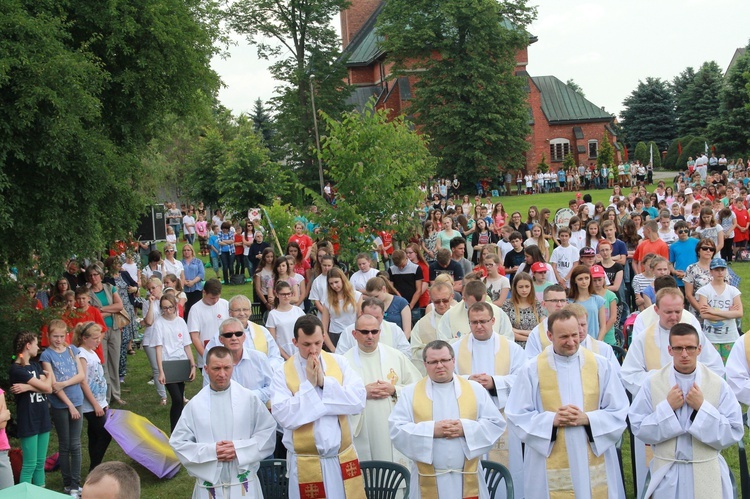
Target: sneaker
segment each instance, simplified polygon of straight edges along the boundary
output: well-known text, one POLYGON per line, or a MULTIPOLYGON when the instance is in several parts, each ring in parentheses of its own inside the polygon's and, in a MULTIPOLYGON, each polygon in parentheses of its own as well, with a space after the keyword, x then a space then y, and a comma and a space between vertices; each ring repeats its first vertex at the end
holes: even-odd
POLYGON ((154 380, 152 379, 148 381, 147 384, 150 385, 154 385, 154 380))

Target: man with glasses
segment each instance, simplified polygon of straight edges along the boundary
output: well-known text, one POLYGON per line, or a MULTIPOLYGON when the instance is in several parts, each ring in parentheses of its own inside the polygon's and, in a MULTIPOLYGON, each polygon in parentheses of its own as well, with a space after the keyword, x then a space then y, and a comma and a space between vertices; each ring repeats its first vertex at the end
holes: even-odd
POLYGON ((202 368, 206 345, 216 334, 221 323, 229 317, 228 302, 221 298, 222 285, 218 279, 213 278, 206 281, 204 285, 202 299, 193 306, 187 323, 191 338, 197 352, 198 367, 202 368))
POLYGON ((552 343, 547 336, 548 326, 548 317, 553 313, 563 309, 568 302, 565 288, 558 284, 546 287, 543 293, 542 307, 548 312, 544 318, 530 333, 525 347, 525 352, 529 360, 535 357, 552 343))
POLYGON ((696 246, 700 243, 698 239, 690 237, 690 230, 687 222, 683 221, 677 221, 674 226, 674 230, 678 236, 678 240, 672 243, 669 248, 669 260, 672 265, 671 273, 676 279, 677 285, 684 294, 684 284, 682 279, 685 275, 688 266, 698 261, 696 246))
POLYGON ((445 341, 438 340, 428 343, 423 352, 423 359, 428 376, 402 391, 389 419, 390 435, 394 447, 413 461, 411 468, 412 477, 409 497, 417 499, 476 497, 489 497, 480 460, 489 451, 505 430, 505 421, 483 386, 475 381, 467 380, 454 374, 455 364, 453 348, 445 341))
MULTIPOLYGON (((236 295, 229 300, 228 305, 229 317, 239 320, 245 333, 244 338, 246 349, 258 351, 266 357, 273 373, 282 365, 284 361, 280 353, 278 345, 266 328, 248 320, 252 314, 251 303, 249 299, 243 295, 236 295)), ((220 343, 220 338, 216 337, 211 339, 205 348, 205 352, 209 350, 220 343)))
MULTIPOLYGON (((410 353, 410 344, 404 332, 397 324, 384 320, 384 314, 385 306, 382 300, 372 297, 368 297, 363 300, 361 304, 361 310, 363 314, 367 314, 374 317, 378 320, 380 329, 380 343, 391 347, 403 353, 408 357, 410 353)), ((352 333, 355 327, 354 323, 345 328, 340 337, 336 349, 336 353, 343 355, 357 344, 352 333)))
MULTIPOLYGON (((638 334, 633 334, 632 341, 622 365, 621 375, 624 386, 633 397, 637 395, 651 372, 657 371, 671 362, 669 350, 669 333, 672 327, 679 323, 686 317, 689 319, 691 315, 684 310, 684 296, 676 287, 667 287, 657 291, 654 309, 659 319, 638 334)), ((701 345, 709 345, 700 351, 698 360, 722 378, 726 372, 719 354, 702 332, 699 325, 697 329, 701 345)), ((646 447, 638 438, 635 443, 636 449, 636 483, 639 491, 644 487, 647 470, 646 447)))
POLYGON ((380 342, 380 323, 378 319, 368 314, 363 314, 358 317, 352 334, 357 343, 356 347, 348 350, 344 356, 349 362, 351 367, 363 380, 367 394, 365 409, 362 413, 350 418, 354 435, 354 444, 361 461, 380 460, 398 463, 408 467, 410 461, 393 448, 389 439, 383 437, 388 434, 388 418, 403 388, 418 381, 422 377, 407 357, 401 352, 380 342))
MULTIPOLYGON (((650 463, 651 481, 644 497, 689 499, 715 497, 732 498, 733 494, 729 468, 719 452, 741 440, 744 434, 740 405, 728 384, 710 368, 699 361, 703 342, 698 331, 689 324, 677 324, 670 329, 667 348, 672 360, 650 375, 633 401, 629 416, 634 435, 652 446, 654 456, 650 463)), ((705 350, 715 350, 709 343, 705 350)))
POLYGON ((622 385, 606 359, 580 346, 579 320, 571 310, 562 310, 550 314, 547 335, 552 345, 526 364, 519 373, 507 402, 505 411, 509 422, 525 445, 524 470, 524 491, 527 498, 556 497, 625 497, 617 456, 616 445, 626 427, 628 400, 622 385))
MULTIPOLYGON (((214 346, 223 346, 229 350, 231 354, 233 369, 231 376, 233 380, 254 393, 265 405, 270 399, 270 387, 273 371, 268 359, 264 354, 253 348, 247 348, 246 329, 238 318, 230 317, 222 322, 219 328, 217 338, 208 343, 206 347, 206 355, 214 346)), ((203 368, 203 387, 209 384, 208 369, 207 364, 203 368)))
MULTIPOLYGON (((211 348, 206 357, 206 371, 208 383, 185 408, 170 438, 170 444, 190 475, 195 478, 193 497, 211 497, 219 499, 244 496, 250 499, 263 497, 259 481, 255 477, 261 461, 273 451, 276 422, 258 398, 236 381, 235 372, 237 368, 233 352, 222 346, 211 348)), ((224 331, 245 334, 237 319, 230 319, 221 324, 224 331)))
POLYGON ((410 338, 412 362, 424 377, 426 374, 422 357, 422 352, 426 344, 439 339, 446 341, 452 341, 452 336, 439 337, 437 326, 443 316, 449 309, 454 295, 453 288, 446 283, 439 282, 432 285, 429 290, 429 294, 433 309, 417 322, 412 329, 410 338))
MULTIPOLYGON (((468 312, 471 334, 461 337, 452 344, 457 354, 455 365, 455 373, 483 386, 499 410, 503 411, 517 375, 527 360, 524 349, 512 341, 493 332, 492 327, 495 320, 492 308, 488 302, 477 302, 470 307, 468 312)), ((521 442, 515 434, 508 432, 499 439, 489 454, 489 459, 502 464, 510 469, 515 487, 515 492, 519 497, 523 497, 523 456, 521 442)))

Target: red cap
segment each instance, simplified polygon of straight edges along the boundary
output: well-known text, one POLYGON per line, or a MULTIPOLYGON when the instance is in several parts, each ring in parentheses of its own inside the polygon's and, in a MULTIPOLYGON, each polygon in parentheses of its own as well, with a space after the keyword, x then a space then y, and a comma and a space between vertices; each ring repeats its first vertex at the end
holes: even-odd
POLYGON ((590 268, 590 273, 592 278, 601 278, 607 276, 603 267, 599 265, 592 265, 590 268))
POLYGON ((536 263, 532 264, 531 269, 532 273, 539 272, 546 273, 548 270, 547 266, 542 262, 534 262, 536 263))

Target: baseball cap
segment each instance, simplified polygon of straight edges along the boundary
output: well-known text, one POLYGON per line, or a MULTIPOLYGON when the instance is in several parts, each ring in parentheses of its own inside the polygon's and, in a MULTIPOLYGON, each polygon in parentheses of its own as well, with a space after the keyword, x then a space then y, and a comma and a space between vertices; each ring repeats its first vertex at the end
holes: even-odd
POLYGON ((692 188, 689 188, 689 187, 685 189, 684 194, 689 195, 687 194, 692 194, 693 192, 692 188))
POLYGON ((595 250, 591 247, 590 246, 586 246, 582 248, 581 248, 579 252, 579 256, 581 257, 588 256, 595 256, 596 254, 595 250))
POLYGON ((531 269, 532 273, 539 272, 546 273, 548 270, 544 262, 534 262, 536 263, 532 264, 531 269))
POLYGON ((599 265, 592 265, 590 268, 590 273, 592 278, 599 278, 604 277, 606 276, 605 271, 603 267, 599 265))
POLYGON ((718 268, 727 268, 727 263, 725 259, 721 258, 713 258, 710 263, 710 270, 712 270, 718 268))

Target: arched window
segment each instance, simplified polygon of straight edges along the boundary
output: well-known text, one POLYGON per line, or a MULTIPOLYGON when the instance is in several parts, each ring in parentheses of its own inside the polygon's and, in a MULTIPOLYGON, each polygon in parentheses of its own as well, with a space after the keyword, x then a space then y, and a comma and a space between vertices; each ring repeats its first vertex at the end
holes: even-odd
POLYGON ((558 138, 550 140, 550 157, 551 161, 561 162, 570 152, 570 141, 567 139, 561 138, 558 138))

